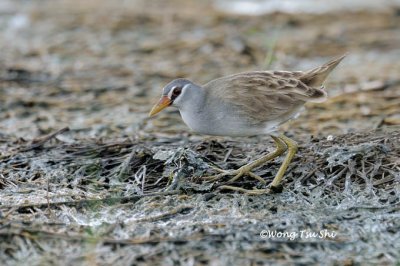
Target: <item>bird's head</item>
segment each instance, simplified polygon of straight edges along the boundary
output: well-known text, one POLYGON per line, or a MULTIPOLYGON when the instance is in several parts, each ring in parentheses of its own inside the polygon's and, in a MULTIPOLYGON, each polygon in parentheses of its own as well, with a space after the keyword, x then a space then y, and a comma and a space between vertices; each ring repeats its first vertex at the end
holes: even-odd
POLYGON ((161 98, 157 104, 153 106, 148 116, 153 116, 169 106, 181 107, 185 100, 185 97, 190 97, 190 92, 192 88, 197 87, 194 83, 186 79, 176 79, 166 85, 163 89, 161 98))

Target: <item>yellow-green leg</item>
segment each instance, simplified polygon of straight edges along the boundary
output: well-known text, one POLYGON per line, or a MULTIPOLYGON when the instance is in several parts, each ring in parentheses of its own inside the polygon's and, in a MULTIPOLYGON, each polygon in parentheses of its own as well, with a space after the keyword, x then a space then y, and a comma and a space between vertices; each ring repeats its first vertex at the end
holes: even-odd
MULTIPOLYGON (((275 153, 279 148, 279 143, 284 143, 288 150, 287 156, 279 169, 276 175, 271 184, 271 190, 275 192, 276 191, 281 191, 280 183, 288 166, 293 158, 298 149, 297 143, 293 140, 281 134, 279 138, 272 136, 272 137, 277 145, 277 150, 270 154, 269 154, 254 162, 260 161, 270 155, 275 153), (277 141, 278 138, 280 142, 277 141)), ((227 189, 242 192, 251 195, 257 195, 266 193, 270 190, 266 189, 261 189, 247 190, 242 188, 226 185, 218 187, 221 189, 227 189)), ((284 151, 273 157, 274 158, 282 154, 284 151)), ((266 159, 263 163, 267 161, 266 159)))
POLYGON ((288 148, 288 152, 286 157, 278 171, 278 172, 273 180, 271 184, 271 188, 273 189, 277 189, 278 188, 285 173, 291 161, 296 153, 298 149, 298 146, 296 142, 282 134, 279 136, 282 141, 284 141, 288 148))
POLYGON ((247 175, 254 178, 263 183, 266 183, 264 179, 250 171, 255 168, 260 166, 268 161, 273 159, 279 156, 285 152, 287 148, 287 146, 283 140, 279 137, 272 136, 273 139, 276 145, 276 149, 272 152, 248 164, 243 166, 236 170, 224 171, 221 173, 216 175, 205 177, 202 179, 212 182, 222 178, 229 175, 235 176, 229 180, 228 183, 232 183, 241 177, 247 175))

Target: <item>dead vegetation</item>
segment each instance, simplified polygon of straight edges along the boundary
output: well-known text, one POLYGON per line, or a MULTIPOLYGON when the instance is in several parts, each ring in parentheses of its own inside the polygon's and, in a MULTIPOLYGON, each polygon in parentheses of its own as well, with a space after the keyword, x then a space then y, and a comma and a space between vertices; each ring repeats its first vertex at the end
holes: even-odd
MULTIPOLYGON (((167 4, 163 1, 126 3, 117 6, 105 1, 86 1, 80 4, 69 1, 46 2, 46 6, 18 2, 0 7, 4 8, 0 22, 2 38, 0 64, 0 264, 67 265, 153 265, 206 264, 223 265, 302 264, 321 263, 355 265, 368 263, 381 265, 398 263, 400 246, 400 119, 399 52, 400 34, 398 10, 394 7, 382 10, 318 14, 293 14, 275 13, 253 17, 228 14, 214 8, 212 2, 191 3, 175 0, 167 4), (282 126, 288 135, 299 141, 300 149, 286 175, 283 193, 249 196, 218 189, 225 182, 207 183, 198 179, 216 165, 225 169, 236 168, 273 149, 269 137, 211 139, 190 133, 180 120, 178 113, 172 109, 156 119, 148 119, 147 114, 164 84, 174 78, 184 76, 201 83, 222 75, 253 69, 309 69, 345 51, 349 56, 326 83, 330 97, 326 103, 309 105, 299 119, 282 126), (338 236, 325 238, 260 238, 262 230, 275 230, 280 232, 321 231, 335 232, 338 236)), ((257 169, 256 173, 270 183, 278 168, 282 157, 257 169)), ((233 185, 249 189, 264 187, 250 178, 242 178, 233 185)))
MULTIPOLYGON (((229 262, 238 258, 260 262, 268 255, 272 261, 280 258, 277 250, 286 250, 282 257, 293 261, 316 262, 323 258, 318 249, 336 250, 329 258, 340 263, 350 256, 355 262, 368 256, 354 257, 357 248, 362 246, 370 248, 369 258, 376 262, 390 261, 396 256, 397 242, 386 242, 387 237, 398 239, 400 226, 398 216, 400 208, 399 194, 400 168, 398 156, 400 144, 399 127, 371 132, 336 136, 332 140, 314 139, 301 145, 300 152, 294 161, 285 182, 285 191, 281 194, 256 197, 226 194, 218 189, 219 184, 200 183, 194 177, 205 173, 213 163, 223 167, 237 167, 250 160, 246 155, 259 156, 272 145, 245 146, 239 141, 192 141, 172 139, 153 139, 101 141, 94 139, 86 139, 74 144, 65 143, 49 137, 30 143, 21 141, 11 149, 2 153, 2 176, 0 183, 2 191, 1 222, 0 232, 2 256, 22 263, 28 256, 41 257, 44 251, 50 249, 60 252, 62 246, 67 245, 69 251, 88 246, 93 258, 82 251, 76 255, 62 253, 70 263, 94 260, 102 265, 101 253, 103 249, 119 250, 105 258, 110 262, 130 250, 135 250, 132 256, 124 256, 120 264, 140 263, 144 258, 156 261, 158 256, 167 256, 173 250, 181 264, 191 260, 229 262), (283 230, 332 230, 338 233, 338 237, 328 240, 311 239, 268 241, 260 238, 260 232, 268 228, 283 230), (250 245, 234 256, 224 246, 233 244, 250 245), (145 256, 145 250, 156 244, 159 253, 145 256), (195 247, 205 249, 200 260, 190 250, 195 247), (227 256, 221 261, 211 255, 216 251, 227 256), (305 244, 317 247, 304 253, 305 244), (28 250, 20 251, 23 242, 28 250), (339 249, 346 246, 352 249, 339 249)), ((279 162, 270 162, 255 172, 271 181, 279 166, 279 162)), ((235 184, 249 189, 261 185, 248 178, 235 184)), ((49 263, 54 262, 54 257, 42 258, 49 263)), ((13 143, 4 138, 2 143, 13 143)))

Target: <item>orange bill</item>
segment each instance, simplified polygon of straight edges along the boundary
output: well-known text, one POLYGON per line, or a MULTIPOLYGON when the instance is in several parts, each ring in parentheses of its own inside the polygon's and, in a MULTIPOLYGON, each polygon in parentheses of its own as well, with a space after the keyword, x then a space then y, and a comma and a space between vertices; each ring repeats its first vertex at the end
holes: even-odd
POLYGON ((153 116, 161 111, 167 107, 171 104, 171 100, 166 96, 163 96, 159 101, 152 109, 149 114, 149 116, 153 116))

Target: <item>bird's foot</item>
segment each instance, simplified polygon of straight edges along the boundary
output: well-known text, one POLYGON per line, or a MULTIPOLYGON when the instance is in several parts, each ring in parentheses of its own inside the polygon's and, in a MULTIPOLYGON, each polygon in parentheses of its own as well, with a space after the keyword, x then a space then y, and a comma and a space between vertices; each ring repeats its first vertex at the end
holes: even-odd
POLYGON ((220 168, 216 166, 211 165, 210 167, 216 172, 220 173, 220 174, 228 172, 229 171, 220 168))
POLYGON ((236 191, 249 195, 260 195, 264 194, 281 193, 283 189, 282 185, 276 186, 278 187, 272 186, 268 187, 270 188, 262 189, 251 189, 253 190, 246 189, 239 187, 231 186, 227 185, 223 185, 218 187, 219 190, 229 190, 236 191))
POLYGON ((227 185, 223 185, 218 187, 219 190, 229 190, 236 191, 249 195, 259 195, 271 193, 271 189, 267 188, 268 189, 251 189, 253 190, 246 189, 239 187, 231 186, 227 185))
POLYGON ((259 181, 264 184, 267 182, 261 177, 257 175, 250 171, 255 167, 251 167, 250 165, 245 165, 236 170, 221 170, 223 169, 216 170, 220 172, 220 173, 215 175, 203 177, 202 179, 207 181, 209 182, 213 182, 223 178, 223 177, 228 176, 234 176, 226 183, 232 183, 236 181, 238 179, 243 176, 249 176, 259 181))
POLYGON ((250 176, 264 184, 267 182, 261 177, 250 171, 254 168, 249 165, 246 165, 236 170, 225 170, 219 169, 220 173, 215 175, 204 177, 203 179, 209 182, 213 182, 223 178, 227 176, 234 176, 228 181, 217 188, 220 190, 228 190, 237 191, 249 195, 258 195, 274 193, 280 193, 283 189, 282 185, 275 186, 271 185, 271 186, 265 189, 246 189, 239 187, 228 185, 234 182, 238 179, 243 176, 250 176))

